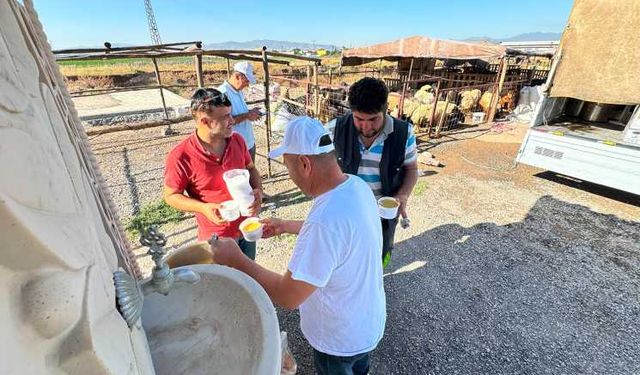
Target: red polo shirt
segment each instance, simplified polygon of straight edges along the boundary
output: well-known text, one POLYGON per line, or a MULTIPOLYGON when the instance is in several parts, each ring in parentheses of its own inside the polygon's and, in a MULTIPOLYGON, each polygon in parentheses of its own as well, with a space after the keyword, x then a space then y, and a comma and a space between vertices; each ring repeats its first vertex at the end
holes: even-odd
MULTIPOLYGON (((220 203, 232 199, 223 180, 223 173, 228 170, 235 169, 245 169, 251 162, 251 158, 245 143, 240 134, 234 133, 227 140, 227 144, 221 158, 206 151, 195 132, 177 145, 169 154, 166 161, 164 180, 165 186, 181 191, 186 191, 189 197, 208 203, 220 203)), ((242 217, 235 221, 219 225, 212 223, 203 214, 195 213, 198 226, 198 240, 208 240, 214 232, 220 236, 236 238, 240 236, 239 225, 243 219, 242 217)))

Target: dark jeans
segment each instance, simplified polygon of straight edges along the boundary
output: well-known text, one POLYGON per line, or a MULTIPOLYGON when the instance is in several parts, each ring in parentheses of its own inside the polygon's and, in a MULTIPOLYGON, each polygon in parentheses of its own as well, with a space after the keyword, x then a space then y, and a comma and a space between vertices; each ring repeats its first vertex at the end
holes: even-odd
POLYGON ((256 251, 256 242, 252 242, 244 240, 243 238, 239 238, 238 240, 238 244, 242 252, 251 259, 255 261, 256 251))
POLYGON ((253 147, 248 150, 250 154, 252 161, 253 162, 255 163, 256 150, 256 146, 254 145, 253 147))
POLYGON ((398 218, 390 220, 386 219, 381 219, 382 230, 383 236, 383 244, 382 259, 384 263, 386 257, 390 257, 392 249, 393 249, 395 232, 398 222, 398 218))
POLYGON ((318 375, 365 375, 369 373, 370 352, 360 354, 348 357, 342 357, 326 354, 313 349, 314 353, 314 366, 318 375))

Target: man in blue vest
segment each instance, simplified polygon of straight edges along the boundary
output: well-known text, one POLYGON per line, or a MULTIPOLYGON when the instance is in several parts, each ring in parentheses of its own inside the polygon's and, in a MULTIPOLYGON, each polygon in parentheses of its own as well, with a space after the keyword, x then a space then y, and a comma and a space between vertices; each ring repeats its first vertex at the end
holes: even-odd
MULTIPOLYGON (((353 84, 349 90, 348 101, 351 112, 335 119, 326 125, 333 134, 333 139, 339 164, 343 172, 359 176, 367 183, 377 198, 388 196, 395 197, 400 205, 398 212, 403 218, 407 217, 406 208, 408 199, 417 181, 417 158, 416 139, 410 123, 388 116, 387 109, 388 89, 382 80, 366 77, 353 84)), ((383 251, 382 255, 383 265, 387 265, 390 260, 398 218, 389 220, 381 219, 383 234, 383 251)))

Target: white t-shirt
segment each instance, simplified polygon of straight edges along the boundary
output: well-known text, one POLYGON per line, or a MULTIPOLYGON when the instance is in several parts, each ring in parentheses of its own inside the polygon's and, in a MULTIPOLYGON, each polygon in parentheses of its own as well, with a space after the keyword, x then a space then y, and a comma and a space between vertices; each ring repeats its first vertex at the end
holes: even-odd
POLYGON ((386 302, 383 284, 382 261, 382 233, 376 200, 368 186, 361 179, 348 174, 348 179, 334 189, 315 198, 310 212, 301 229, 288 267, 293 279, 306 282, 319 288, 299 307, 302 332, 313 348, 321 352, 337 356, 350 356, 374 350, 383 335, 386 318, 386 302))
MULTIPOLYGON (((232 105, 231 115, 234 116, 247 113, 249 110, 244 98, 243 92, 237 90, 226 81, 218 87, 218 90, 226 94, 232 105)), ((250 149, 255 146, 255 140, 251 121, 246 120, 233 126, 234 131, 241 135, 243 139, 244 139, 248 149, 250 149)))

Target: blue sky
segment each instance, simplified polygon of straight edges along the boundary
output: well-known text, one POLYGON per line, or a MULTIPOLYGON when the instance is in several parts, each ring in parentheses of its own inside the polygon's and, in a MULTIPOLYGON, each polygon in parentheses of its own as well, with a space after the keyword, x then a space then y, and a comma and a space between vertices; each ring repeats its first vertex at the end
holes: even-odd
MULTIPOLYGON (((260 1, 256 0, 232 1, 210 0, 152 0, 157 22, 163 42, 177 42, 201 40, 206 43, 266 39, 333 44, 340 46, 355 46, 387 41, 411 35, 422 35, 447 39, 464 39, 470 37, 485 36, 495 38, 508 37, 527 32, 561 32, 565 26, 573 0, 474 0, 356 1, 342 0, 304 1, 260 1)), ((143 0, 33 0, 53 48, 100 46, 107 40, 113 43, 150 44, 143 0)))

